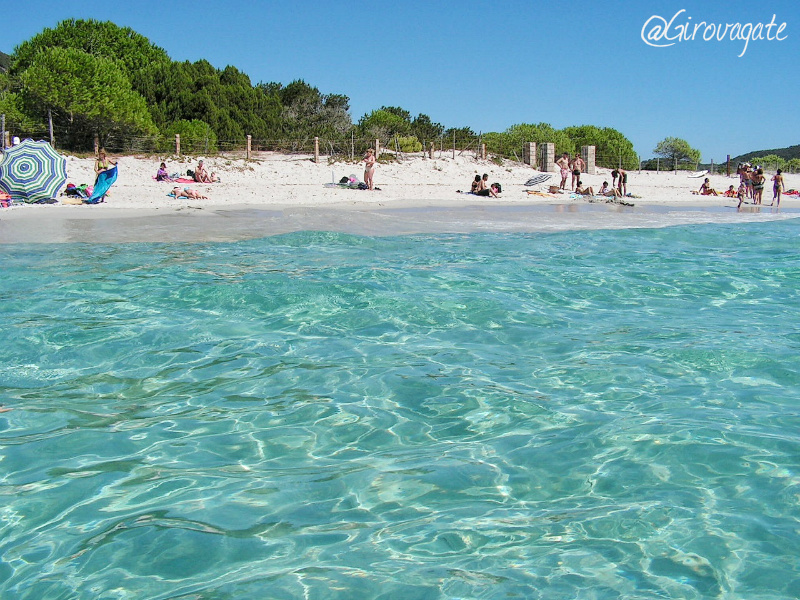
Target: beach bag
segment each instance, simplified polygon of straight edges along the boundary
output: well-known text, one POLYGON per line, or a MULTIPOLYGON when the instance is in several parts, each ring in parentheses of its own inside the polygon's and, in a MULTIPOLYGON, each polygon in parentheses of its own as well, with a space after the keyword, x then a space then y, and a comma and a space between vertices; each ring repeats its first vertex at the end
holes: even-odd
POLYGON ((188 177, 194 179, 195 177, 195 173, 194 171, 189 169, 186 173, 188 177))

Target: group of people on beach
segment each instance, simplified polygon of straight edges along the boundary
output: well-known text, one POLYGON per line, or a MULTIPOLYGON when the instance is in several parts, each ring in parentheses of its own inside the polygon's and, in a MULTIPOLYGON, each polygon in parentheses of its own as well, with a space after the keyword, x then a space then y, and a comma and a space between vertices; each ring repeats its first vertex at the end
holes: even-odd
MULTIPOLYGON (((732 184, 722 195, 731 198, 738 198, 739 202, 737 208, 741 208, 742 204, 749 200, 755 205, 761 205, 766 178, 762 167, 758 166, 754 167, 748 163, 740 163, 737 168, 737 174, 741 180, 737 191, 732 184)), ((773 186, 773 199, 770 206, 776 205, 780 206, 781 195, 785 185, 782 170, 778 169, 776 173, 772 178, 773 186)), ((712 186, 708 177, 706 177, 698 190, 693 194, 719 196, 720 194, 712 186)))
POLYGON ((571 160, 569 153, 565 152, 556 162, 561 174, 560 190, 566 190, 567 180, 571 172, 572 177, 570 189, 577 194, 585 196, 593 196, 598 195, 607 197, 620 198, 627 194, 628 173, 620 167, 611 171, 612 182, 610 187, 608 181, 604 181, 598 193, 590 186, 584 186, 581 176, 587 165, 578 152, 571 160))
MULTIPOLYGON (((740 186, 737 194, 739 198, 739 207, 746 199, 751 199, 754 205, 761 205, 764 187, 765 187, 766 177, 761 166, 754 167, 748 163, 742 163, 738 165, 737 172, 740 178, 740 186)), ((781 169, 777 169, 776 174, 770 179, 773 183, 773 198, 770 206, 776 205, 780 206, 781 195, 785 187, 783 174, 781 169)))
MULTIPOLYGON (((194 171, 188 173, 195 182, 200 183, 215 183, 220 181, 215 172, 209 174, 204 165, 204 161, 200 160, 194 171)), ((197 191, 188 187, 174 186, 169 195, 176 198, 199 199, 208 199, 208 197, 197 191)), ((156 181, 176 182, 180 180, 180 176, 170 175, 167 169, 165 162, 161 162, 155 177, 156 181)))
POLYGON ((501 191, 501 186, 497 183, 488 184, 488 174, 484 173, 483 176, 476 174, 471 186, 470 193, 480 196, 498 198, 501 191))
MULTIPOLYGON (((188 174, 196 183, 215 183, 220 181, 218 176, 213 172, 209 174, 204 165, 204 161, 200 160, 194 171, 189 171, 188 174)), ((179 177, 168 173, 165 162, 162 162, 155 176, 156 181, 160 181, 175 182, 179 177)))

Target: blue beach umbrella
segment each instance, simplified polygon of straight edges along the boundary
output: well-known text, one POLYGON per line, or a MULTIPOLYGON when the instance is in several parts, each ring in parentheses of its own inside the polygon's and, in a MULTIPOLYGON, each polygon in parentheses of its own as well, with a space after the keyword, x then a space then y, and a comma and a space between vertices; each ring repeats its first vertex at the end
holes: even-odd
POLYGON ((34 203, 53 198, 66 181, 66 159, 55 151, 48 142, 28 139, 17 145, 7 149, 0 163, 0 187, 11 195, 13 200, 34 203))

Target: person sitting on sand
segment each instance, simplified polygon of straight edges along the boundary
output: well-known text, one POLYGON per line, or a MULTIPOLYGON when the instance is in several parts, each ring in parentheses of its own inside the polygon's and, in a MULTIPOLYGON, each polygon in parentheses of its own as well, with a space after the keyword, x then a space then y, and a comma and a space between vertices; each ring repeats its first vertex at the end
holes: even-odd
POLYGON ((578 194, 586 196, 594 196, 594 191, 592 187, 583 187, 583 183, 579 180, 576 187, 575 192, 578 194))
POLYGON ((205 168, 203 160, 200 160, 194 174, 194 178, 196 182, 201 183, 214 183, 205 168))
POLYGON ((181 190, 181 188, 177 186, 173 188, 172 193, 176 198, 199 199, 208 199, 208 197, 200 194, 200 193, 190 188, 186 187, 181 190))
POLYGON ((500 191, 497 184, 492 184, 491 186, 481 189, 476 192, 476 195, 487 197, 497 198, 500 191))
POLYGON ((716 196, 720 195, 711 187, 709 178, 705 178, 705 179, 698 192, 701 195, 712 195, 716 196))
POLYGON ((157 172, 156 177, 156 181, 163 181, 172 182, 173 180, 168 173, 164 162, 162 162, 157 172))
POLYGON ((471 184, 471 193, 475 194, 476 193, 481 189, 481 176, 477 174, 476 174, 474 179, 472 183, 471 184))
POLYGON ((734 187, 733 185, 730 185, 728 190, 725 191, 723 195, 730 198, 737 197, 737 192, 734 187))
POLYGON ((604 181, 598 193, 598 195, 609 197, 616 197, 614 198, 621 197, 620 192, 615 188, 609 187, 608 181, 604 181))

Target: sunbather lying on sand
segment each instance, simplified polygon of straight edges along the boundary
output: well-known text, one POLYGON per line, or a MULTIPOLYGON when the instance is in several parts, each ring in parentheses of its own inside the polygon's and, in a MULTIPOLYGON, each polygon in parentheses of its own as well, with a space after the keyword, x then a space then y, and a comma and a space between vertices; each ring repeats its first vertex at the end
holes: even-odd
POLYGON ((176 198, 201 199, 208 199, 208 197, 200 194, 200 193, 187 187, 182 189, 177 186, 173 188, 172 193, 176 198))

